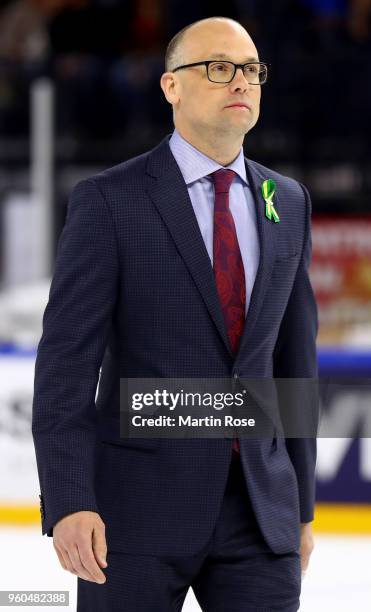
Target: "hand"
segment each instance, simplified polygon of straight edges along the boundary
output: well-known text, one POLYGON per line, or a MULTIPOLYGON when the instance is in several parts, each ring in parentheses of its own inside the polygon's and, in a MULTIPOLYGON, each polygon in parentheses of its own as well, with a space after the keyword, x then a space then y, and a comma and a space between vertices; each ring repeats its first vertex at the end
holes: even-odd
POLYGON ((309 564, 309 559, 314 547, 314 541, 311 523, 301 523, 301 538, 300 549, 301 563, 302 577, 304 577, 309 564))
POLYGON ((100 568, 107 566, 106 560, 107 550, 105 535, 105 526, 100 516, 96 512, 88 511, 80 511, 65 516, 61 520, 57 522, 53 528, 53 545, 57 553, 60 563, 64 569, 85 580, 102 584, 107 580, 100 568))

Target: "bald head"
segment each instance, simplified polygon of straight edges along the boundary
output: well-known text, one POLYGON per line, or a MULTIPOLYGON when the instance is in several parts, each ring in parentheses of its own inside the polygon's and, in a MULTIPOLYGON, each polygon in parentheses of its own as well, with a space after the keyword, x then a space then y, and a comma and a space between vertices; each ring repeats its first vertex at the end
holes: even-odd
POLYGON ((218 48, 222 46, 223 34, 227 33, 230 36, 243 36, 253 45, 252 39, 240 23, 232 19, 224 17, 209 17, 195 22, 185 27, 174 36, 169 43, 166 51, 165 60, 165 70, 169 72, 173 71, 177 66, 197 60, 199 55, 205 46, 205 41, 214 41, 218 48))

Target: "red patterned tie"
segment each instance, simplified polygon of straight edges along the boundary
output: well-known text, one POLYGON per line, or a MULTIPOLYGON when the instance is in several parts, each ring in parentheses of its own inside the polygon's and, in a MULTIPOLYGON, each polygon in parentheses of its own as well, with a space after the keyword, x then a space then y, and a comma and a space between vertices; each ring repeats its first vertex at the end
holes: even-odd
MULTIPOLYGON (((236 355, 242 334, 245 320, 245 307, 246 297, 245 274, 234 222, 229 206, 229 192, 231 184, 235 175, 234 171, 226 169, 221 169, 211 174, 214 182, 215 194, 214 217, 213 252, 213 264, 216 283, 232 352, 236 355)), ((237 438, 233 438, 233 449, 239 453, 239 442, 237 438)))

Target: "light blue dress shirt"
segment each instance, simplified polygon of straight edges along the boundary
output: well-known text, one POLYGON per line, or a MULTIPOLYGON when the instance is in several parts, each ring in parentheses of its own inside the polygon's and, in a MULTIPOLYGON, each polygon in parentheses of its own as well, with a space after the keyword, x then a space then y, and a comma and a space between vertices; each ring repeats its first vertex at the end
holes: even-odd
POLYGON ((185 140, 175 128, 169 142, 169 145, 185 181, 196 218, 212 265, 213 263, 213 236, 214 186, 212 178, 206 176, 219 169, 224 168, 231 169, 238 175, 234 177, 230 190, 230 208, 234 221, 245 272, 246 290, 246 314, 248 308, 260 258, 260 249, 257 226, 256 211, 253 198, 246 175, 246 170, 242 146, 238 156, 229 166, 222 166, 215 161, 205 155, 185 140))

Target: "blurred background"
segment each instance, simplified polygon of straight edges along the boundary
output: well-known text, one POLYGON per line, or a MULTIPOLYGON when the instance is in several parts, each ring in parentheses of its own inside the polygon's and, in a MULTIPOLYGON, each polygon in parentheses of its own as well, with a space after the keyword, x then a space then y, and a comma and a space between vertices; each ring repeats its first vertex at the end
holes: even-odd
MULTIPOLYGON (((310 272, 319 308, 320 324, 318 355, 321 378, 352 381, 352 385, 335 384, 322 400, 327 429, 319 441, 317 475, 316 547, 309 572, 303 583, 302 610, 321 612, 336 604, 337 612, 368 609, 371 593, 371 439, 362 434, 367 424, 370 432, 371 380, 371 70, 371 0, 252 0, 206 1, 135 0, 0 0, 0 547, 4 551, 0 563, 3 589, 68 589, 74 610, 75 578, 60 569, 50 538, 41 538, 38 504, 39 487, 30 428, 35 352, 41 333, 42 314, 47 300, 57 242, 64 223, 68 196, 76 181, 150 149, 172 130, 171 111, 159 87, 166 44, 179 29, 200 18, 217 15, 235 18, 250 31, 262 60, 271 63, 269 79, 263 90, 260 121, 245 140, 246 156, 303 182, 311 192, 313 207, 313 258, 310 272), (336 437, 338 414, 347 415, 341 437, 336 437)), ((184 610, 199 610, 190 592, 184 610)))

